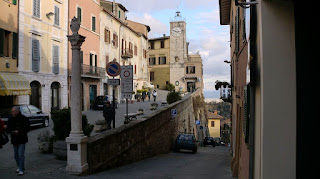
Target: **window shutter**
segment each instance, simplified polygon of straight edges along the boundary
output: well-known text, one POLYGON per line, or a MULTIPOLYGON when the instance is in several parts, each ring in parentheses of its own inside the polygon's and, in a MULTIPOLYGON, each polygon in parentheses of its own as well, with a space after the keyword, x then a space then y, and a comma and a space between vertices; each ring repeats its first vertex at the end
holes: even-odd
POLYGON ((17 0, 13 0, 12 2, 15 6, 17 4, 17 0))
POLYGON ((236 11, 235 22, 235 51, 236 53, 239 52, 239 6, 236 11))
POLYGON ((95 17, 92 17, 92 31, 94 31, 95 33, 96 29, 96 21, 95 17))
POLYGON ((104 32, 104 41, 107 42, 107 37, 108 33, 107 35, 107 29, 105 27, 104 32))
POLYGON ((81 23, 81 11, 82 11, 80 7, 78 7, 77 10, 77 17, 81 23))
POLYGON ((243 131, 245 139, 245 142, 248 143, 249 137, 249 129, 250 113, 250 90, 249 85, 244 87, 244 99, 243 116, 244 114, 243 119, 243 131))
POLYGON ((83 51, 81 49, 80 54, 80 61, 82 65, 83 63, 83 51))
POLYGON ((53 55, 53 73, 55 74, 59 74, 59 46, 54 45, 52 50, 54 51, 52 51, 53 55))
POLYGON ((32 39, 32 71, 37 72, 39 72, 40 60, 40 54, 39 47, 40 49, 39 44, 39 40, 35 39, 32 39))
POLYGON ((97 64, 97 55, 95 55, 95 66, 99 66, 97 64))
POLYGON ((55 25, 59 25, 59 15, 60 11, 59 7, 55 6, 55 13, 54 17, 55 15, 54 19, 54 23, 55 25))
POLYGON ((17 59, 18 51, 18 34, 14 32, 13 33, 13 40, 12 53, 12 57, 13 59, 17 59))
POLYGON ((3 52, 4 46, 4 30, 2 29, 0 29, 0 56, 1 58, 4 54, 4 50, 3 52))
POLYGON ((188 72, 188 65, 186 68, 186 74, 190 74, 188 72))
POLYGON ((33 16, 40 18, 40 0, 33 0, 33 16))
POLYGON ((243 29, 243 32, 242 35, 243 33, 242 37, 244 43, 246 40, 246 8, 243 8, 243 21, 242 25, 243 29))

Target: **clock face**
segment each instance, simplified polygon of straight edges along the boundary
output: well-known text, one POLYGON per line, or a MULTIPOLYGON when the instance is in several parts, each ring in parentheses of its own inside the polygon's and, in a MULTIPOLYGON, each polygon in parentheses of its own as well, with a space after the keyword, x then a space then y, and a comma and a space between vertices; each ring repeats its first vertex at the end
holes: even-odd
POLYGON ((181 29, 178 27, 176 27, 172 29, 172 35, 175 36, 179 36, 181 33, 181 29))

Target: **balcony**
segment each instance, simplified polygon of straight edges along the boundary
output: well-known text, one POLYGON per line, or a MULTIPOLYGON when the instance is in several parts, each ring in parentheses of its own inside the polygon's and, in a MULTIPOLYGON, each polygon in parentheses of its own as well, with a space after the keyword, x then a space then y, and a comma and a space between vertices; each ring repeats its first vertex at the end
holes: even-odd
POLYGON ((122 49, 121 53, 121 57, 124 59, 132 58, 133 56, 133 50, 128 48, 126 49, 122 49))
POLYGON ((83 64, 81 64, 81 77, 98 78, 105 78, 105 68, 102 68, 94 66, 83 64))

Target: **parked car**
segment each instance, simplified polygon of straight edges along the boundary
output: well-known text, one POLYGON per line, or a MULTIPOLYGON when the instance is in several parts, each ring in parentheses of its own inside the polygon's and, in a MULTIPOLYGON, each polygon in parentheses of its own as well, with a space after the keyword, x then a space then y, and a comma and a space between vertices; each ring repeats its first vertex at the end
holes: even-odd
MULTIPOLYGON (((38 108, 32 105, 17 105, 20 109, 21 113, 29 119, 30 126, 37 126, 48 127, 49 125, 49 116, 48 114, 43 112, 38 108)), ((11 115, 11 108, 9 108, 1 110, 1 114, 0 114, 3 121, 7 124, 8 120, 11 115)))
POLYGON ((95 110, 102 109, 103 109, 103 107, 108 98, 105 96, 97 96, 94 101, 94 108, 95 110))
POLYGON ((204 146, 209 145, 213 145, 211 146, 215 147, 215 142, 213 137, 205 137, 203 143, 204 146))
POLYGON ((221 137, 215 137, 213 138, 217 146, 219 146, 224 142, 221 141, 221 137))
MULTIPOLYGON (((95 110, 102 109, 103 109, 103 107, 107 101, 111 101, 110 102, 112 106, 112 95, 111 97, 106 95, 107 96, 97 96, 94 101, 93 107, 95 110)), ((115 103, 116 108, 118 107, 118 103, 116 98, 114 99, 116 100, 115 103)))
POLYGON ((192 134, 179 134, 177 138, 176 137, 175 147, 175 151, 180 151, 180 149, 192 150, 192 153, 196 153, 197 152, 197 148, 195 136, 192 134))

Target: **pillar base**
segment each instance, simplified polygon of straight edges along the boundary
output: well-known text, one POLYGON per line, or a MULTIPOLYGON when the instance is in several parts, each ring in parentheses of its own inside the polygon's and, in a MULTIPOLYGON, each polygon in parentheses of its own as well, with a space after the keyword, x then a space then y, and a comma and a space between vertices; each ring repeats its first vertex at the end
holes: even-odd
POLYGON ((71 174, 79 175, 88 169, 87 156, 87 142, 88 138, 85 136, 81 135, 77 136, 73 135, 66 138, 67 146, 67 165, 66 170, 71 174))

